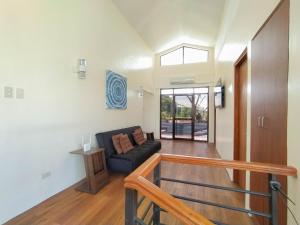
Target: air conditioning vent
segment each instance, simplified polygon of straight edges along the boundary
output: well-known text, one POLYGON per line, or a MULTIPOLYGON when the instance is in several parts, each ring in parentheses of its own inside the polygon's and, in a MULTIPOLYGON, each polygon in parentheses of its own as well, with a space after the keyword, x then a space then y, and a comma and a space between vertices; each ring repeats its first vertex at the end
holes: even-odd
POLYGON ((193 78, 177 78, 179 79, 174 79, 170 80, 170 84, 172 85, 176 85, 189 84, 195 84, 195 79, 193 78))

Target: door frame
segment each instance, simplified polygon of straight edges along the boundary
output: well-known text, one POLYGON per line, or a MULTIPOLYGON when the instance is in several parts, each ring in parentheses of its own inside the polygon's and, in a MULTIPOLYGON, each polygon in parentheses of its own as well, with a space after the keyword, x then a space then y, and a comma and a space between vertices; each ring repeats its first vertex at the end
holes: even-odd
MULTIPOLYGON (((247 48, 245 48, 241 55, 239 57, 236 61, 234 65, 234 160, 240 160, 239 141, 239 122, 240 112, 239 108, 240 92, 236 90, 239 90, 239 70, 241 65, 248 59, 247 54, 247 48)), ((238 170, 234 170, 233 173, 233 180, 236 184, 239 180, 239 176, 240 174, 238 170)), ((245 182, 246 184, 246 179, 245 182)), ((241 187, 244 188, 246 187, 241 187)))
POLYGON ((188 87, 168 88, 160 88, 159 94, 160 96, 160 102, 159 107, 160 105, 159 112, 159 129, 160 139, 165 140, 181 140, 192 141, 208 143, 209 141, 209 120, 210 112, 209 114, 210 106, 210 87, 208 86, 201 86, 199 87, 188 87), (194 130, 195 116, 194 101, 195 93, 192 94, 193 98, 192 109, 192 132, 191 139, 179 138, 175 138, 175 95, 178 96, 186 96, 190 94, 174 94, 174 91, 172 95, 173 97, 172 101, 173 103, 173 117, 172 121, 173 125, 172 131, 173 129, 172 138, 162 138, 161 133, 161 113, 162 101, 162 97, 161 90, 170 89, 174 89, 172 90, 179 89, 183 89, 185 88, 207 88, 208 92, 207 93, 207 114, 208 112, 207 119, 207 139, 206 141, 200 140, 195 140, 194 137, 194 130))

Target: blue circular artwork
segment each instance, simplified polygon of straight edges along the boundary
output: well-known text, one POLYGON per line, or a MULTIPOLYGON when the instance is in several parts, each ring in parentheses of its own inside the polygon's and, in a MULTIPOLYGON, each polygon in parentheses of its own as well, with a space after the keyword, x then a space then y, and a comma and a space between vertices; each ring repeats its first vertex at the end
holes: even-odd
POLYGON ((106 104, 108 108, 113 109, 126 109, 127 107, 127 79, 124 77, 111 71, 107 71, 106 74, 106 104))

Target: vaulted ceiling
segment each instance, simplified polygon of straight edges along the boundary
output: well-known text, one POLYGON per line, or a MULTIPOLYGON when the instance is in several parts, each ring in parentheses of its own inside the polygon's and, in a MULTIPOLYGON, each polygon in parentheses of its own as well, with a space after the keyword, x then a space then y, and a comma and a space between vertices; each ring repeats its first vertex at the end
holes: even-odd
POLYGON ((214 46, 218 33, 224 8, 225 0, 112 0, 128 21, 137 31, 154 52, 159 52, 180 44, 185 43, 207 46, 214 46))

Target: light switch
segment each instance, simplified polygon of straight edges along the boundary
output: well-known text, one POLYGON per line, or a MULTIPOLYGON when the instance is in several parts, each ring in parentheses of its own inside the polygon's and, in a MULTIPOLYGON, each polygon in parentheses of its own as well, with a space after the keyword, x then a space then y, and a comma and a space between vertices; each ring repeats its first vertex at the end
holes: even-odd
POLYGON ((20 88, 16 88, 16 98, 19 99, 24 99, 24 89, 20 88))
POLYGON ((13 91, 14 93, 13 87, 9 87, 8 86, 4 87, 4 97, 7 98, 13 98, 14 94, 13 91))

